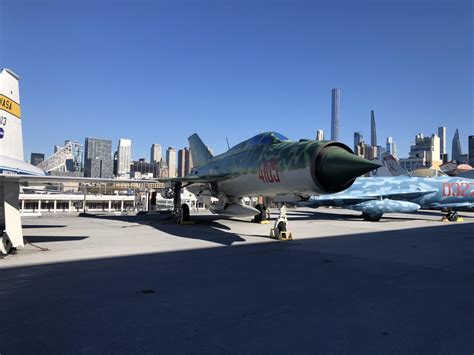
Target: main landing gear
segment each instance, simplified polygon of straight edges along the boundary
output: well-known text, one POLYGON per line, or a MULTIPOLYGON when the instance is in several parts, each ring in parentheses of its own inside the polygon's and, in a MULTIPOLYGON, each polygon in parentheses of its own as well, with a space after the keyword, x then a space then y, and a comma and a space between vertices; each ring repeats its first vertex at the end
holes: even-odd
POLYGON ((259 212, 260 213, 254 216, 253 222, 261 224, 269 224, 270 215, 270 211, 269 210, 265 205, 261 204, 257 204, 255 207, 259 212))
POLYGON ((181 200, 181 196, 182 182, 176 182, 173 187, 174 192, 173 203, 173 214, 175 217, 177 222, 181 224, 194 224, 194 222, 190 220, 190 210, 189 205, 185 203, 183 204, 181 200))
POLYGON ((378 222, 382 218, 383 214, 384 213, 373 213, 369 214, 369 213, 364 212, 363 211, 362 216, 366 222, 367 221, 378 222))
POLYGON ((463 218, 458 216, 458 212, 455 210, 448 210, 447 215, 443 217, 441 221, 446 222, 462 222, 464 221, 463 218))

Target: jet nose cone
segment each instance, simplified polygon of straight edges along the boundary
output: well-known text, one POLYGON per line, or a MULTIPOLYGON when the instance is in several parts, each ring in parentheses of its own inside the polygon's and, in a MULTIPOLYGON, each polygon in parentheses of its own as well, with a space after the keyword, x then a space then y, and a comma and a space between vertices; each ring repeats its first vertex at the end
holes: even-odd
POLYGON ((352 183, 354 179, 381 166, 380 164, 370 161, 355 155, 343 148, 338 146, 328 146, 321 150, 316 158, 315 171, 317 178, 321 185, 329 191, 327 192, 334 192, 341 191, 349 187, 352 183))

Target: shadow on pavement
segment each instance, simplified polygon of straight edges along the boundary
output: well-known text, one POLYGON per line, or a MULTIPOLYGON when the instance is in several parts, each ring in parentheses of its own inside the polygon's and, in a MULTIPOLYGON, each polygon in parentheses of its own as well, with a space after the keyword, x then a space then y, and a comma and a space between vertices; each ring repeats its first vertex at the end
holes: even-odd
POLYGON ((25 235, 24 237, 27 242, 32 243, 54 242, 73 241, 78 241, 83 240, 89 238, 89 236, 53 236, 29 235, 25 235))
MULTIPOLYGON (((0 273, 1 353, 218 353, 329 353, 348 354, 471 353, 474 348, 474 237, 471 223, 466 223, 329 237, 312 238, 288 242, 263 243, 107 258, 5 269, 0 273)), ((210 221, 192 227, 161 224, 155 226, 175 235, 193 238, 193 233, 212 240, 230 235, 225 245, 231 245, 232 234, 221 230, 218 222, 210 221)))

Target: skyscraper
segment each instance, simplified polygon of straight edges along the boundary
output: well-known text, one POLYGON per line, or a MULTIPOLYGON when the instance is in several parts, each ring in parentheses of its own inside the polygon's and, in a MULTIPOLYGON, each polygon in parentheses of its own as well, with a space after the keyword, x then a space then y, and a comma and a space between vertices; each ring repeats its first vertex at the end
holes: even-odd
POLYGON ((159 163, 161 160, 162 154, 161 145, 159 144, 152 144, 151 149, 150 158, 150 162, 153 163, 159 163))
POLYGON ((186 176, 190 174, 191 170, 193 167, 192 157, 190 149, 185 148, 185 173, 184 175, 186 176))
POLYGON ((105 178, 111 178, 113 170, 112 153, 112 144, 111 140, 107 140, 87 137, 85 141, 84 162, 85 160, 84 173, 84 177, 105 178))
POLYGON ((168 177, 171 178, 176 177, 177 170, 176 167, 176 151, 173 147, 169 147, 166 152, 166 161, 168 168, 168 177))
POLYGON ((392 137, 387 137, 386 146, 386 152, 394 157, 397 157, 397 151, 395 142, 394 142, 392 137))
POLYGON ((178 177, 182 177, 185 176, 185 150, 183 149, 179 149, 181 150, 178 150, 178 172, 178 177))
POLYGON ((340 91, 338 88, 334 88, 333 90, 332 88, 332 95, 331 116, 331 140, 339 141, 339 115, 340 95, 340 91))
POLYGON ((316 133, 316 140, 321 141, 319 140, 324 140, 324 131, 322 129, 318 129, 316 133))
POLYGON ((411 145, 409 154, 409 158, 400 159, 400 163, 403 167, 409 171, 420 168, 427 167, 433 168, 437 168, 441 165, 442 161, 440 159, 440 140, 438 136, 434 134, 429 137, 424 137, 423 133, 418 133, 415 138, 415 143, 411 145))
POLYGON ((443 160, 443 155, 446 154, 447 154, 446 145, 446 127, 438 127, 438 135, 440 139, 440 159, 443 160))
POLYGON ((356 153, 357 155, 358 148, 361 143, 364 143, 364 138, 362 132, 357 131, 359 132, 354 132, 354 153, 356 153))
POLYGON ((192 166, 192 161, 190 151, 191 150, 186 147, 185 148, 178 151, 178 177, 181 177, 186 176, 190 173, 192 166))
POLYGON ((376 128, 375 115, 373 110, 371 110, 371 145, 372 147, 376 147, 377 145, 377 137, 376 128))
POLYGON ((117 166, 118 169, 117 174, 118 177, 123 177, 130 178, 131 155, 131 139, 120 139, 117 150, 118 153, 117 166))
POLYGON ((460 139, 458 129, 456 129, 453 139, 452 144, 452 161, 456 162, 461 163, 462 158, 461 160, 462 153, 460 139))

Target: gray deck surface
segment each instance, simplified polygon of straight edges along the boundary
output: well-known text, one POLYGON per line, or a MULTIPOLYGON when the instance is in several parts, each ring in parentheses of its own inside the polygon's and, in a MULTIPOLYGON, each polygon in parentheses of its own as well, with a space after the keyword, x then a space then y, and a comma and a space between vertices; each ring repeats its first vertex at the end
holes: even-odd
POLYGON ((289 211, 289 228, 296 239, 291 242, 277 242, 267 238, 271 225, 259 225, 205 215, 196 217, 197 225, 180 226, 143 217, 61 218, 24 219, 24 234, 34 245, 50 249, 44 252, 30 245, 16 253, 0 260, 0 354, 38 353, 283 353, 392 354, 422 353, 429 354, 474 354, 474 213, 461 213, 465 218, 464 223, 442 223, 438 212, 387 215, 378 223, 362 221, 354 211, 302 208, 289 211))

